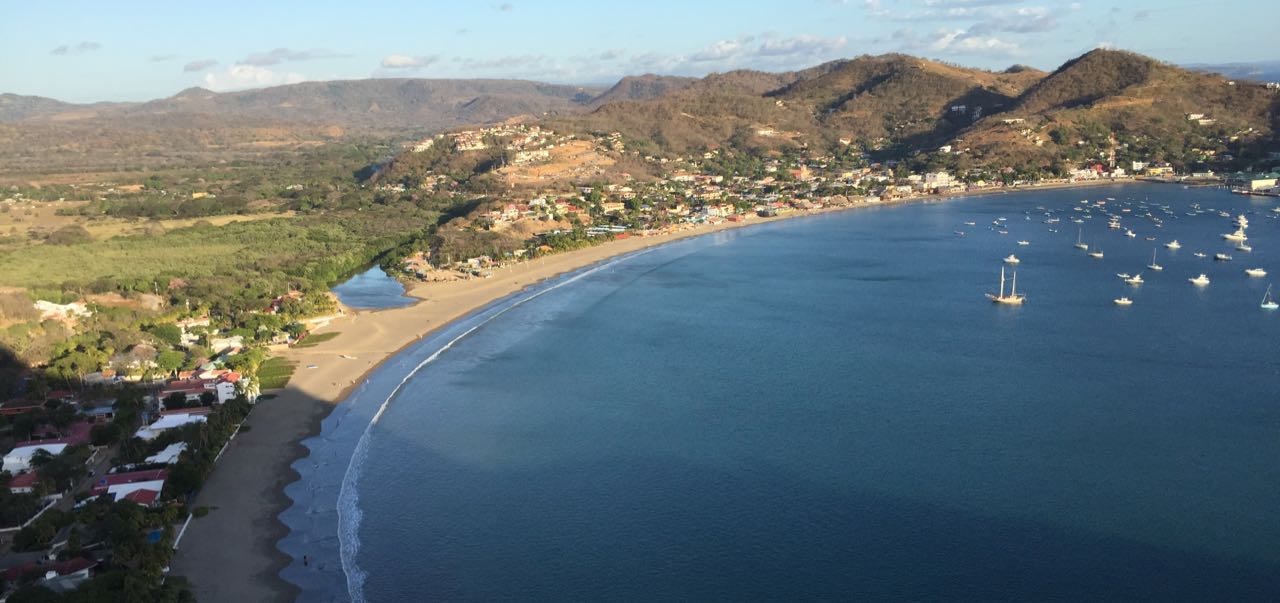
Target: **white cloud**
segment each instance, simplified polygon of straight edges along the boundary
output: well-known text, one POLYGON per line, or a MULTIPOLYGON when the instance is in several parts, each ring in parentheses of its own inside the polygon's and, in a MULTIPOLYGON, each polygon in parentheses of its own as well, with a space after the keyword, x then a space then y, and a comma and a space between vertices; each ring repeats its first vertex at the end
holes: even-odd
POLYGON ((184 65, 183 70, 185 72, 195 72, 202 71, 210 67, 217 65, 218 61, 215 59, 203 59, 189 62, 184 65))
POLYGON ((307 77, 297 73, 279 73, 266 68, 253 65, 235 64, 220 72, 207 73, 204 77, 205 87, 215 91, 226 91, 289 84, 305 81, 307 77))
POLYGON ((695 62, 719 61, 739 56, 743 50, 743 45, 735 41, 723 40, 714 43, 703 50, 693 54, 688 59, 695 62))
POLYGON ((381 60, 381 67, 386 69, 409 70, 415 70, 424 68, 438 61, 438 57, 434 56, 414 56, 396 53, 388 55, 381 60))
POLYGON ((276 48, 270 51, 253 53, 240 62, 240 64, 259 66, 269 66, 288 61, 303 61, 333 58, 344 58, 351 55, 335 53, 325 49, 299 50, 293 50, 286 48, 276 48))
POLYGON ((939 29, 927 35, 919 35, 909 29, 900 29, 893 34, 892 39, 897 42, 900 50, 910 53, 932 52, 942 55, 977 55, 1000 58, 1016 57, 1025 54, 1019 44, 993 36, 984 35, 961 29, 939 29))

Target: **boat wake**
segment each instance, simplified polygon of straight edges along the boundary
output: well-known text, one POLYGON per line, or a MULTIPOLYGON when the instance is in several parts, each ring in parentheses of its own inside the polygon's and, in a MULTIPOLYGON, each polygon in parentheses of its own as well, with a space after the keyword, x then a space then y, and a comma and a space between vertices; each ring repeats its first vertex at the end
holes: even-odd
POLYGON ((358 533, 362 517, 356 485, 368 453, 371 432, 403 387, 421 370, 434 362, 457 343, 495 319, 516 308, 543 295, 625 260, 649 253, 652 248, 621 256, 589 268, 517 300, 484 318, 449 341, 409 371, 384 400, 360 436, 342 480, 337 503, 339 549, 342 566, 347 582, 348 597, 355 603, 364 603, 363 587, 368 574, 355 563, 360 545, 358 533))

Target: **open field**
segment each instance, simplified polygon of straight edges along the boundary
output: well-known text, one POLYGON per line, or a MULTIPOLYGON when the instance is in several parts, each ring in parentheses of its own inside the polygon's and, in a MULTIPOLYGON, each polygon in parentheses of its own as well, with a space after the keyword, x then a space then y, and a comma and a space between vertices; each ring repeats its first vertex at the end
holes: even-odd
POLYGON ((202 221, 218 226, 234 223, 292 216, 294 212, 244 214, 160 220, 128 219, 71 215, 58 215, 59 210, 76 210, 85 205, 85 201, 26 201, 11 203, 0 202, 0 213, 0 237, 17 238, 17 243, 11 240, 0 248, 12 248, 39 243, 31 235, 47 234, 65 226, 78 225, 84 227, 96 241, 121 236, 144 234, 158 227, 166 231, 191 226, 202 221))

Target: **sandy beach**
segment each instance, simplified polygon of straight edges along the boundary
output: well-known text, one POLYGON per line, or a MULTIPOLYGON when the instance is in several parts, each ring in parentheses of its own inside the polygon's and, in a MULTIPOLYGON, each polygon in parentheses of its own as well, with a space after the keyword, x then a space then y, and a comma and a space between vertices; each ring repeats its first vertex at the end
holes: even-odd
MULTIPOLYGON (((172 565, 172 574, 188 578, 199 602, 294 601, 298 590, 277 575, 291 561, 275 544, 289 531, 276 517, 291 504, 283 489, 299 477, 290 465, 308 452, 299 442, 318 433, 322 420, 356 383, 385 360, 429 333, 485 305, 548 278, 621 255, 684 238, 783 219, 842 210, 941 200, 933 196, 867 205, 790 213, 781 218, 748 217, 745 221, 702 226, 661 235, 628 238, 496 269, 492 278, 415 284, 407 294, 423 300, 411 306, 387 310, 350 312, 315 331, 338 335, 311 348, 290 348, 283 355, 299 367, 285 390, 256 406, 246 423, 252 428, 236 436, 228 446, 193 505, 212 508, 207 516, 193 520, 184 534, 172 565)), ((1047 190, 1061 185, 975 192, 979 194, 1047 190)))

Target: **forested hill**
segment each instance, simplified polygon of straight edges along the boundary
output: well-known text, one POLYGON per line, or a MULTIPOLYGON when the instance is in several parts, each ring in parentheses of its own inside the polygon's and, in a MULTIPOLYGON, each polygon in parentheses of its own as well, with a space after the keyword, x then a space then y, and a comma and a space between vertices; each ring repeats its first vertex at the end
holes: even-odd
POLYGON ((1045 165, 1079 162, 1104 147, 1132 145, 1158 159, 1189 164, 1199 160, 1229 156, 1246 161, 1274 149, 1273 130, 1277 114, 1277 92, 1252 81, 1232 82, 1219 75, 1185 69, 1130 52, 1098 49, 1068 61, 1050 74, 1020 65, 1001 71, 977 70, 905 55, 863 56, 790 73, 731 72, 667 87, 656 95, 601 103, 589 113, 555 116, 546 121, 553 129, 577 132, 619 132, 635 148, 651 153, 682 153, 717 146, 763 149, 804 146, 828 148, 851 144, 889 158, 932 152, 946 145, 966 155, 959 162, 986 165, 1028 161, 1045 165))

